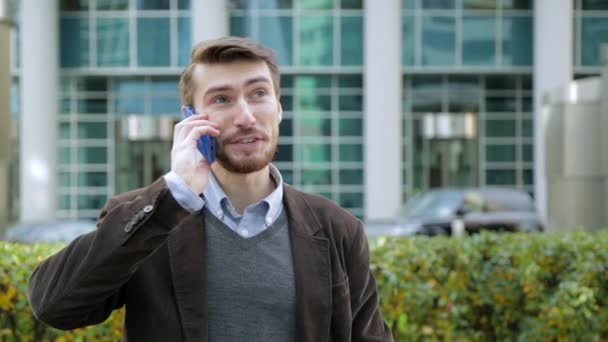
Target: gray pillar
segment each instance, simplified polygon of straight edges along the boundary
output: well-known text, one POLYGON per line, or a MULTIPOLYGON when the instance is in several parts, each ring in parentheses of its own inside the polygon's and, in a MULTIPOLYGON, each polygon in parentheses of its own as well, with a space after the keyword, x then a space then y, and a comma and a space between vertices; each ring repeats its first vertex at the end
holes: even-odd
POLYGON ((58 33, 58 0, 41 1, 37 0, 21 0, 21 90, 22 96, 20 128, 20 150, 21 166, 20 171, 21 221, 49 220, 55 217, 56 205, 56 183, 57 133, 58 73, 59 66, 58 53, 59 40, 58 33))
POLYGON ((5 228, 8 218, 8 201, 10 194, 8 183, 10 155, 10 118, 10 107, 9 103, 10 85, 10 18, 8 6, 8 0, 0 0, 0 189, 5 189, 0 196, 0 239, 4 234, 5 228))
POLYGON ((369 221, 391 219, 396 215, 401 205, 402 195, 402 144, 401 121, 402 113, 401 104, 402 84, 401 61, 401 0, 365 0, 364 5, 364 115, 365 124, 364 137, 365 182, 364 186, 365 206, 365 219, 369 221))
POLYGON ((534 175, 536 204, 540 213, 546 223, 547 215, 547 192, 544 155, 545 148, 544 143, 544 137, 546 129, 547 114, 543 107, 543 97, 548 91, 568 84, 572 79, 572 60, 573 42, 572 35, 573 19, 572 0, 535 0, 534 5, 534 175))
POLYGON ((193 45, 205 40, 219 38, 228 35, 229 32, 228 9, 226 0, 203 1, 199 0, 192 0, 192 41, 193 45))

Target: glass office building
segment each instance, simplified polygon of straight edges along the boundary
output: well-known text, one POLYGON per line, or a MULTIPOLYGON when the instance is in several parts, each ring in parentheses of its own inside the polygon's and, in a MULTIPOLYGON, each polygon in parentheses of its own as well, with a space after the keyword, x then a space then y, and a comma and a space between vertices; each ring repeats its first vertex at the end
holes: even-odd
MULTIPOLYGON (((282 71, 282 101, 284 113, 276 162, 286 181, 300 188, 326 196, 362 218, 382 217, 376 213, 378 194, 372 196, 365 177, 380 178, 384 168, 399 168, 397 177, 383 179, 388 190, 403 200, 418 190, 443 186, 496 185, 513 186, 534 193, 534 24, 536 16, 533 0, 412 0, 368 1, 358 0, 223 0, 220 13, 226 23, 223 33, 251 37, 277 50, 282 71), (373 40, 391 39, 396 36, 399 62, 389 66, 392 75, 398 77, 402 88, 392 92, 380 82, 366 84, 366 63, 382 63, 382 57, 369 50, 373 40), (382 133, 371 128, 371 120, 385 120, 365 103, 378 103, 386 91, 388 101, 398 102, 399 113, 383 124, 400 135, 382 143, 396 156, 382 165, 373 161, 365 145, 383 138, 382 133), (368 32, 382 32, 383 14, 396 12, 398 31, 371 37, 368 32), (383 12, 370 6, 390 6, 383 12)), ((168 170, 171 140, 164 128, 180 119, 180 102, 177 86, 179 75, 189 60, 195 21, 201 22, 193 0, 53 0, 43 6, 57 6, 58 23, 57 152, 56 216, 63 217, 95 217, 109 196, 151 183, 168 170), (155 134, 137 134, 148 125, 155 134)), ((572 5, 572 77, 599 74, 599 46, 608 40, 608 0, 573 0, 572 5)), ((13 37, 13 115, 18 122, 26 96, 21 95, 22 53, 18 48, 24 23, 37 19, 27 17, 35 11, 24 7, 20 11, 13 37)), ((19 196, 19 187, 12 187, 13 199, 19 196)))

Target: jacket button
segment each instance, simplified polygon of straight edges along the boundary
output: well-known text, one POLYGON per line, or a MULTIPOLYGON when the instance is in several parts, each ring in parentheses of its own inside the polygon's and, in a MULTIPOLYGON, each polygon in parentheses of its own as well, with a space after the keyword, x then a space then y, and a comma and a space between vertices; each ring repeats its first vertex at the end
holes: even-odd
POLYGON ((133 223, 131 221, 127 223, 124 228, 124 231, 128 233, 129 232, 131 231, 133 227, 133 223))
POLYGON ((147 205, 143 208, 143 212, 145 213, 149 213, 153 210, 153 206, 151 205, 147 205))

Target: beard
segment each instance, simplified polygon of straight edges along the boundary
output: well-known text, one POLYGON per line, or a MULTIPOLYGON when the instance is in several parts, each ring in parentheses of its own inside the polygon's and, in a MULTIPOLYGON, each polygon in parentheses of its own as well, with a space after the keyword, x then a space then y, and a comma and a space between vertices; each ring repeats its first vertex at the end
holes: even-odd
MULTIPOLYGON (((264 148, 264 150, 248 154, 236 156, 227 154, 223 143, 216 142, 216 158, 223 168, 232 173, 246 174, 258 171, 269 165, 277 151, 278 143, 278 129, 275 129, 270 137, 270 145, 264 148)), ((242 135, 250 134, 252 130, 242 130, 237 134, 242 135)))

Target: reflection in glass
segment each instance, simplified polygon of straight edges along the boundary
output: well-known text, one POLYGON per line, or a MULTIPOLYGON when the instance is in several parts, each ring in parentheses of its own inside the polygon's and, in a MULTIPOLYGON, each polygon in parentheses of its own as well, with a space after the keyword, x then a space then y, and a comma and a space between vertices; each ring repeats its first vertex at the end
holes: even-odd
POLYGON ((533 0, 500 0, 502 8, 506 9, 523 10, 531 10, 532 6, 533 0))
POLYGON ((340 53, 341 65, 363 65, 363 18, 360 16, 341 16, 341 48, 340 53))
POLYGON ((288 16, 279 17, 275 16, 261 16, 259 19, 259 42, 275 50, 277 54, 279 65, 292 65, 292 18, 288 16))
POLYGON ((137 0, 137 9, 142 10, 166 10, 170 9, 170 0, 137 0))
POLYGON ((107 164, 107 147, 103 146, 104 147, 78 147, 77 152, 78 159, 77 162, 83 164, 107 164))
POLYGON ((503 64, 507 65, 522 66, 532 66, 533 36, 532 16, 506 16, 503 18, 502 33, 503 64))
POLYGON ((497 0, 461 0, 463 1, 462 5, 463 9, 467 9, 488 10, 492 10, 496 9, 497 4, 497 0))
POLYGON ((340 183, 340 184, 347 185, 359 185, 363 184, 363 170, 357 169, 355 170, 343 169, 339 171, 340 183))
POLYGON ((97 18, 97 51, 98 57, 97 64, 100 66, 129 66, 129 31, 128 20, 125 18, 97 18))
POLYGON ((333 4, 334 0, 308 0, 306 1, 296 1, 297 4, 299 8, 304 9, 329 9, 333 8, 333 4))
POLYGON ((299 36, 300 40, 299 57, 299 64, 311 66, 328 65, 333 65, 333 21, 331 16, 317 15, 319 16, 300 16, 300 25, 299 36))
POLYGON ((62 17, 60 20, 60 63, 61 67, 74 67, 89 66, 89 23, 88 18, 68 18, 62 17))
POLYGON ((331 120, 318 117, 307 116, 309 117, 300 117, 296 118, 298 125, 297 124, 298 130, 297 136, 314 137, 327 137, 331 136, 331 120))
MULTIPOLYGON (((455 0, 420 0, 422 3, 422 8, 425 9, 454 9, 455 7, 455 0)), ((413 0, 408 0, 411 1, 413 0)))
POLYGON ((422 47, 422 65, 453 65, 455 62, 455 34, 456 30, 455 23, 455 18, 451 16, 426 16, 423 18, 422 47))
POLYGON ((462 48, 462 60, 464 65, 492 65, 496 63, 495 48, 495 34, 496 22, 494 17, 480 16, 464 16, 462 22, 462 33, 463 37, 462 48))
POLYGON ((258 8, 261 9, 291 9, 293 6, 292 1, 294 0, 258 0, 258 8))
POLYGON ((515 162, 516 156, 516 152, 515 145, 486 145, 486 162, 515 162))
POLYGON ((78 138, 81 139, 103 139, 107 138, 107 122, 81 122, 77 124, 78 138))
POLYGON ((485 132, 487 137, 515 137, 516 133, 516 129, 515 120, 486 120, 486 128, 485 132))
POLYGON ((78 186, 91 187, 102 187, 108 185, 108 180, 106 172, 82 172, 78 174, 78 186))
POLYGON ((331 161, 332 157, 332 152, 330 144, 314 144, 302 144, 300 147, 300 152, 298 158, 298 160, 305 163, 308 162, 314 163, 317 162, 327 162, 331 161))
POLYGON ((361 137, 363 134, 363 120, 359 118, 340 118, 339 121, 339 136, 350 136, 361 137))
MULTIPOLYGON (((85 11, 89 9, 89 0, 61 0, 60 5, 60 10, 63 11, 85 11)), ((97 0, 100 1, 102 0, 97 0)))
POLYGON ((402 61, 403 65, 414 65, 415 61, 415 35, 414 31, 415 23, 415 16, 408 15, 403 17, 402 28, 402 38, 403 42, 402 47, 403 51, 402 52, 402 61))
POLYGON ((328 185, 332 184, 331 170, 325 169, 302 169, 301 176, 301 183, 304 185, 328 185))
POLYGON ((128 9, 129 5, 129 0, 97 0, 96 5, 97 10, 124 10, 128 9))
POLYGON ((190 63, 191 55, 191 21, 189 17, 179 17, 178 20, 178 66, 185 66, 190 63))
POLYGON ((582 36, 581 40, 582 46, 582 65, 589 66, 601 64, 600 47, 603 44, 608 43, 608 18, 582 18, 582 36))
POLYGON ((103 98, 104 99, 88 99, 78 100, 77 105, 77 110, 79 113, 102 114, 108 113, 107 106, 107 99, 103 98))
POLYGON ((137 18, 137 27, 138 65, 143 66, 170 66, 170 27, 169 18, 137 18))
POLYGON ((363 148, 362 144, 340 144, 339 149, 340 158, 338 159, 342 162, 363 162, 363 148))
POLYGON ((344 111, 361 111, 363 103, 362 105, 363 100, 362 95, 341 95, 339 98, 339 110, 344 111))
POLYGON ((491 185, 516 185, 516 175, 515 170, 486 170, 486 184, 491 185))
POLYGON ((319 95, 312 93, 314 94, 302 94, 297 97, 297 103, 298 105, 297 110, 310 112, 329 111, 331 110, 331 97, 327 95, 319 95))

